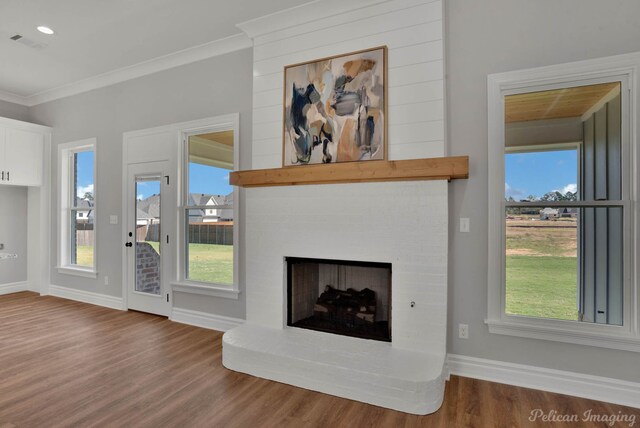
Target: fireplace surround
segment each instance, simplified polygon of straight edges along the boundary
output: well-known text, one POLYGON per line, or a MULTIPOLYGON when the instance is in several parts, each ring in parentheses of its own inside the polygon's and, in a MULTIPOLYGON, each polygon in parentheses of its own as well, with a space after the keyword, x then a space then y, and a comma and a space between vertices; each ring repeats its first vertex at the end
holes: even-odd
POLYGON ((448 180, 468 177, 468 159, 440 158, 446 155, 444 112, 444 63, 442 55, 442 2, 392 1, 338 2, 334 5, 344 11, 328 37, 323 17, 337 17, 339 13, 316 2, 296 8, 284 16, 270 16, 240 25, 254 41, 253 134, 250 150, 251 170, 232 173, 229 179, 242 188, 240 239, 245 253, 246 266, 239 284, 246 299, 246 323, 226 332, 223 338, 223 365, 230 369, 268 379, 410 413, 423 414, 437 410, 442 403, 446 370, 448 219, 448 180), (389 46, 388 122, 387 161, 282 168, 283 81, 282 70, 288 65, 381 45, 389 46), (303 258, 368 261, 393 264, 390 313, 391 342, 365 339, 288 326, 287 308, 287 270, 284 258, 292 256, 303 258), (421 64, 407 51, 418 47, 421 64))
POLYGON ((318 391, 411 413, 424 414, 437 410, 442 401, 446 374, 447 252, 448 219, 447 183, 443 181, 424 182, 393 182, 245 188, 246 200, 245 234, 247 262, 246 279, 247 319, 245 324, 226 332, 223 338, 223 365, 233 370, 318 391), (368 261, 392 266, 392 282, 389 314, 391 342, 352 337, 290 326, 288 322, 287 258, 293 256, 309 259, 368 261))

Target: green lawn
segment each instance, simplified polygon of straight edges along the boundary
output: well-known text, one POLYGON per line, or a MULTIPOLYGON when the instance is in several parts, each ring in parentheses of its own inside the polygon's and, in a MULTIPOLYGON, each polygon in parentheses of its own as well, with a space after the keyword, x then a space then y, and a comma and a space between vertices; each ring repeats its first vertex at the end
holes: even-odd
POLYGON ((536 221, 529 219, 517 219, 507 220, 506 289, 506 310, 507 314, 568 320, 578 320, 577 289, 577 224, 575 220, 563 221, 536 221))
POLYGON ((210 282, 222 284, 233 284, 233 246, 229 245, 199 244, 189 244, 189 266, 188 279, 197 281, 210 282))
MULTIPOLYGON (((190 280, 223 284, 233 284, 233 246, 229 245, 189 244, 189 255, 190 267, 188 277, 190 280)), ((87 246, 79 246, 77 254, 77 263, 80 265, 91 266, 93 258, 93 247, 87 246)), ((148 242, 157 252, 159 248, 158 242, 148 242)))
POLYGON ((510 314, 569 320, 578 320, 578 314, 576 301, 577 273, 577 257, 506 256, 506 274, 506 312, 510 314))
POLYGON ((93 246, 78 246, 77 250, 76 259, 77 259, 76 264, 80 266, 84 266, 91 267, 93 266, 93 246))

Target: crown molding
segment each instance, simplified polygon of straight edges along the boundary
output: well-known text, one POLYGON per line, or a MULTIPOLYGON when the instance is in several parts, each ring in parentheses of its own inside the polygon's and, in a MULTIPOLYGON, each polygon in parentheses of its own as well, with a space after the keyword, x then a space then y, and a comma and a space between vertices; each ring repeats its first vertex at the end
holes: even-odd
POLYGON ((0 99, 24 105, 29 107, 58 99, 75 95, 155 73, 232 52, 252 47, 252 41, 245 35, 242 33, 179 51, 98 75, 69 84, 40 92, 24 97, 4 93, 0 93, 0 99))
POLYGON ((24 106, 28 106, 28 102, 27 97, 22 96, 18 95, 8 92, 4 91, 0 91, 0 100, 24 106))
POLYGON ((333 16, 338 15, 354 10, 389 1, 389 0, 315 0, 310 2, 237 24, 236 26, 252 39, 280 30, 333 16))

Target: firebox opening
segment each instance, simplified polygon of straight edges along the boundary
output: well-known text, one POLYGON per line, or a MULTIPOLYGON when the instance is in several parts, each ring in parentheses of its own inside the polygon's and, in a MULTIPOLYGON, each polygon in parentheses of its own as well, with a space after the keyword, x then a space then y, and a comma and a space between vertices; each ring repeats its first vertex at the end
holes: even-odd
POLYGON ((391 342, 391 263, 385 263, 286 257, 287 273, 287 325, 302 328, 361 338, 391 342))

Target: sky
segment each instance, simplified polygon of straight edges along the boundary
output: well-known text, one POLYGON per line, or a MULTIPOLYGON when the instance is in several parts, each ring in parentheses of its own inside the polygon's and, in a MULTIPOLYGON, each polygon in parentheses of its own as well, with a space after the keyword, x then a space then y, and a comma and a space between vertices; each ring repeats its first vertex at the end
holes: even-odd
POLYGON ((558 190, 564 195, 567 191, 576 192, 578 180, 577 155, 576 149, 559 151, 505 154, 505 197, 511 196, 516 200, 526 199, 530 194, 540 197, 549 192, 558 190))
MULTIPOLYGON (((233 191, 233 187, 228 184, 229 176, 229 170, 189 162, 189 189, 190 193, 201 193, 219 195, 227 195, 233 191)), ((158 194, 160 190, 158 182, 140 182, 137 187, 137 199, 145 199, 151 195, 158 194)))
MULTIPOLYGON (((524 199, 531 195, 540 197, 549 192, 557 190, 564 194, 568 191, 575 192, 577 188, 577 150, 564 150, 559 151, 505 154, 505 198, 510 196, 517 200, 524 199)), ((232 192, 233 187, 228 184, 229 170, 193 163, 189 163, 189 193, 201 193, 227 195, 232 192)), ((77 174, 78 196, 82 197, 88 192, 93 193, 93 173, 94 151, 77 152, 77 174)), ((144 199, 159 192, 159 182, 143 182, 138 184, 137 193, 137 199, 144 199)))
POLYGON ((77 192, 76 195, 81 198, 88 192, 93 194, 94 188, 94 173, 93 169, 94 161, 94 151, 83 151, 76 153, 77 164, 76 173, 77 192))
MULTIPOLYGON (((233 191, 233 187, 228 184, 229 176, 229 170, 193 163, 189 163, 189 181, 190 193, 201 193, 221 195, 227 195, 233 191)), ((87 192, 93 193, 94 188, 93 179, 94 151, 77 152, 77 195, 82 198, 87 192)), ((137 199, 145 199, 149 196, 160 193, 160 184, 156 181, 148 181, 146 182, 139 182, 137 188, 137 199)))

